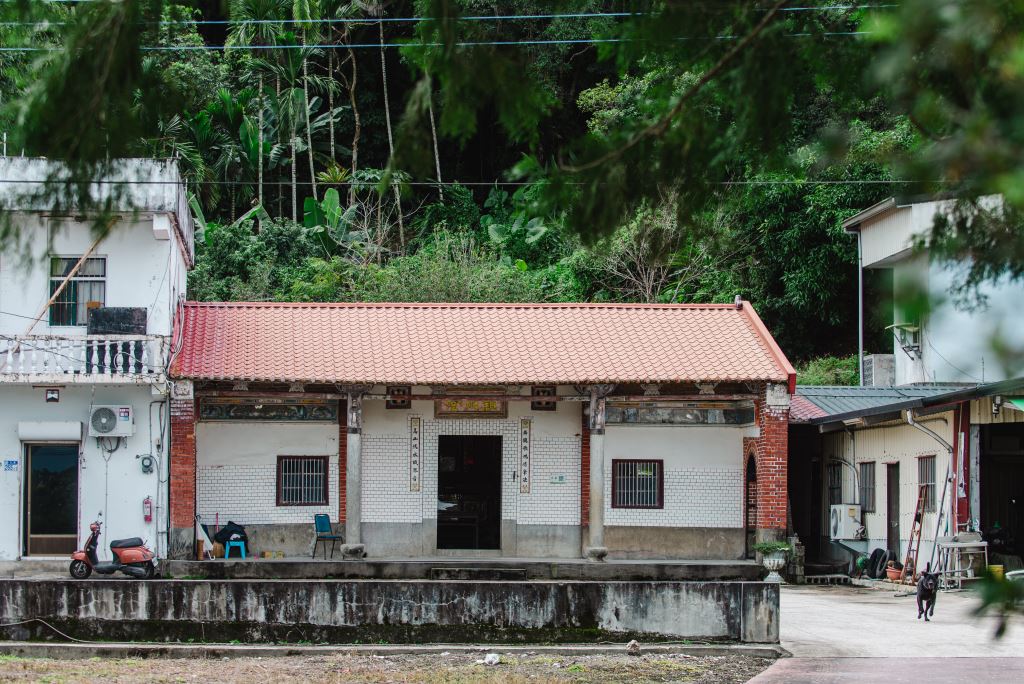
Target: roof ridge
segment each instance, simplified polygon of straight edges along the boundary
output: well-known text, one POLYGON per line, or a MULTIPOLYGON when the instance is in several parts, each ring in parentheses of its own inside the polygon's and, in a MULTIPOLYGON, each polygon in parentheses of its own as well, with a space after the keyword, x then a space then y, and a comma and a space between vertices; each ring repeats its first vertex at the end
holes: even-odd
POLYGON ((510 309, 637 309, 684 310, 736 310, 733 303, 641 303, 627 302, 619 303, 597 302, 393 302, 213 302, 187 301, 183 305, 192 308, 251 309, 297 308, 375 308, 472 309, 503 308, 510 309))

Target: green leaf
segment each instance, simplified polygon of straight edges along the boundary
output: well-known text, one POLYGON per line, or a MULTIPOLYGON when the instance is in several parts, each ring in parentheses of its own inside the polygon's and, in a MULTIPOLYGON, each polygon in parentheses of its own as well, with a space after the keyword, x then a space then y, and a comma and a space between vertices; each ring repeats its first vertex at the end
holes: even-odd
POLYGON ((327 226, 332 230, 337 228, 341 219, 342 213, 339 194, 336 188, 328 188, 325 193, 321 205, 321 209, 327 226))

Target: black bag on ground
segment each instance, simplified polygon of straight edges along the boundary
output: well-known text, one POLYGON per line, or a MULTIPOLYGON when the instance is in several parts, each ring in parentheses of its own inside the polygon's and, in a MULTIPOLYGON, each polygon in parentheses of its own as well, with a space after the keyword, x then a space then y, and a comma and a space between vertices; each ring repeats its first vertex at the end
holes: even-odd
POLYGON ((213 535, 213 541, 224 545, 238 534, 237 538, 244 542, 248 547, 247 540, 247 536, 244 527, 241 526, 231 521, 230 521, 213 535))

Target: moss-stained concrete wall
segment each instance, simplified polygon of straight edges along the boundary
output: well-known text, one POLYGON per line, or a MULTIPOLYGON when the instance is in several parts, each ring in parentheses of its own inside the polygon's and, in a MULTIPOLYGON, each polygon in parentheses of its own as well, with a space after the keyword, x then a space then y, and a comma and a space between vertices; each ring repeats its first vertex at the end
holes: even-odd
MULTIPOLYGON (((365 581, 125 580, 76 581, 0 580, 0 622, 9 623, 39 617, 81 638, 128 639, 163 641, 260 641, 361 642, 573 642, 643 637, 730 640, 776 644, 779 633, 779 585, 754 582, 594 582, 538 581, 529 582, 365 581)), ((47 639, 53 634, 37 622, 0 629, 3 639, 47 639)))

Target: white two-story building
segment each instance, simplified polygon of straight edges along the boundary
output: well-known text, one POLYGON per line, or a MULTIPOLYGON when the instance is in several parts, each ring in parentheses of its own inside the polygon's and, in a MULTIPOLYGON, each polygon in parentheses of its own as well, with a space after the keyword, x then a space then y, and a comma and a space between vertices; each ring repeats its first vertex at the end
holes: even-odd
MULTIPOLYGON (((892 197, 862 211, 843 222, 844 229, 857 237, 862 282, 870 273, 890 275, 893 317, 887 327, 891 331, 892 357, 884 349, 870 349, 865 369, 869 384, 879 386, 919 383, 985 383, 1009 379, 1024 373, 1024 369, 1014 366, 1013 359, 1024 347, 1024 282, 1004 278, 983 283, 978 288, 976 300, 959 297, 958 286, 965 281, 968 264, 944 262, 934 259, 927 249, 915 249, 915 243, 928 235, 937 216, 952 209, 951 201, 905 202, 892 197), (996 352, 1004 346, 1010 354, 996 352), (927 298, 927 306, 918 306, 927 298)), ((865 310, 874 309, 878 302, 865 301, 865 310)), ((860 338, 864 339, 865 323, 861 321, 860 338)))
POLYGON ((174 161, 128 160, 115 164, 115 171, 93 186, 94 197, 112 201, 107 231, 98 231, 95 215, 55 210, 42 192, 42 180, 61 170, 53 161, 0 156, 0 209, 9 236, 0 249, 0 497, 0 559, 63 558, 79 547, 93 519, 102 519, 101 558, 109 557, 110 540, 140 535, 162 556, 166 543, 169 414, 167 369, 173 350, 173 320, 194 256, 193 227, 184 186, 174 161))

